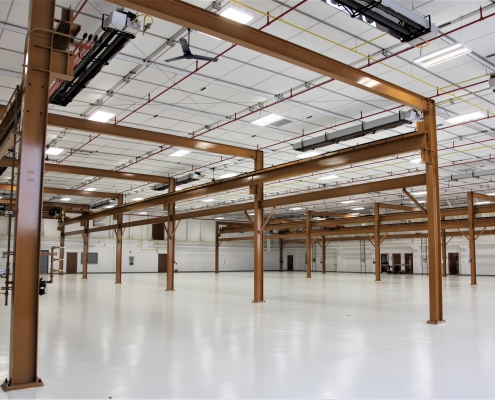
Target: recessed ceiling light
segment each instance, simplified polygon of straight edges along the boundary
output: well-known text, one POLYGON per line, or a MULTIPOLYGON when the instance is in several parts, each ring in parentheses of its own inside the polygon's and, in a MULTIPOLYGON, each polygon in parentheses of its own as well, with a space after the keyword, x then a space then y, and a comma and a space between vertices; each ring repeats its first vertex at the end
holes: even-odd
POLYGON ((363 210, 366 208, 362 207, 355 207, 350 209, 353 211, 363 210))
POLYGON ((284 118, 283 116, 276 114, 270 114, 270 115, 263 117, 251 122, 253 124, 264 127, 265 126, 271 124, 280 120, 284 118))
POLYGON ((1 199, 4 197, 0 196, 0 200, 1 199))
POLYGON ((146 211, 142 212, 137 213, 140 215, 146 215, 149 213, 146 211))
POLYGON ((471 52, 471 50, 458 43, 453 45, 437 51, 418 58, 413 60, 414 62, 426 68, 427 68, 455 58, 471 52))
POLYGON ((189 150, 184 149, 180 149, 176 151, 169 155, 171 157, 183 157, 183 156, 188 154, 192 152, 189 150))
POLYGON ((84 191, 93 192, 91 191, 96 191, 96 188, 89 187, 89 188, 84 189, 84 191))
POLYGON ((447 119, 445 121, 452 124, 459 124, 464 122, 468 122, 473 120, 480 119, 485 117, 487 116, 483 113, 479 111, 475 112, 458 116, 447 119))
POLYGON ((220 216, 220 217, 213 218, 216 220, 224 220, 224 217, 220 216))
POLYGON ((235 21, 242 24, 246 24, 254 18, 254 15, 245 9, 239 6, 235 5, 231 3, 220 12, 220 15, 224 17, 235 21))
POLYGON ((358 216, 361 214, 359 213, 355 212, 357 213, 352 213, 348 215, 354 216, 358 216))
POLYGON ((351 204, 357 202, 354 200, 344 200, 346 201, 341 201, 340 204, 351 204))
POLYGON ((137 197, 131 200, 134 201, 138 201, 143 200, 145 199, 141 197, 137 197))
POLYGON ((322 176, 317 179, 319 180, 331 180, 339 178, 339 176, 335 175, 325 175, 327 176, 322 176))
POLYGON ((218 177, 221 179, 224 179, 233 177, 239 175, 236 173, 232 172, 228 172, 218 177))
POLYGON ((186 188, 186 186, 182 185, 182 186, 180 185, 178 186, 176 186, 175 190, 178 191, 182 190, 186 188))
POLYGON ((417 192, 412 192, 411 194, 415 196, 422 196, 427 194, 427 192, 425 191, 421 191, 417 192))
POLYGON ((291 210, 289 211, 296 211, 304 209, 301 207, 294 207, 289 209, 291 210))
POLYGON ((212 198, 207 198, 209 199, 204 199, 203 202, 213 202, 216 200, 212 198))
POLYGON ((256 214, 254 212, 250 212, 249 214, 248 212, 248 215, 253 216, 256 214))
POLYGON ((115 114, 108 112, 100 110, 98 110, 91 114, 88 119, 92 121, 101 122, 106 122, 115 117, 115 114))
POLYGON ((482 202, 477 202, 473 204, 475 205, 485 205, 490 203, 490 201, 480 201, 482 202))
POLYGON ((48 155, 59 155, 65 150, 62 148, 52 147, 48 147, 45 152, 48 155))
POLYGON ((300 159, 308 158, 316 156, 323 154, 322 153, 316 150, 309 150, 311 151, 304 152, 296 156, 295 158, 300 159))
POLYGON ((103 208, 107 209, 113 208, 116 206, 114 205, 108 205, 103 208))
POLYGON ((63 201, 69 201, 72 199, 70 198, 64 197, 59 200, 63 201))
POLYGON ((418 158, 410 160, 410 163, 417 164, 421 163, 422 161, 422 159, 421 158, 418 158))

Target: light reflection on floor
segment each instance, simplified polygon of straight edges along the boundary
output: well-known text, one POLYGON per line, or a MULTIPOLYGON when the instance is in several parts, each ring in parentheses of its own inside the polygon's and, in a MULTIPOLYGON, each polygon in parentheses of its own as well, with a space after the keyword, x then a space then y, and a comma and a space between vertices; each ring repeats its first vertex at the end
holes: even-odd
MULTIPOLYGON (((373 274, 317 274, 310 280, 301 272, 266 272, 265 277, 265 304, 252 304, 253 273, 180 273, 176 275, 176 292, 165 292, 166 274, 124 274, 122 286, 114 285, 113 275, 90 275, 86 282, 77 276, 56 277, 40 304, 39 375, 47 385, 43 388, 0 394, 0 398, 263 398, 371 398, 495 397, 495 311, 495 277, 479 277, 479 287, 469 286, 469 277, 449 277, 444 280, 444 306, 447 325, 428 326, 428 280, 426 276, 383 276, 382 283, 375 283, 373 274)), ((0 307, 0 376, 2 380, 8 375, 9 307, 0 307)))

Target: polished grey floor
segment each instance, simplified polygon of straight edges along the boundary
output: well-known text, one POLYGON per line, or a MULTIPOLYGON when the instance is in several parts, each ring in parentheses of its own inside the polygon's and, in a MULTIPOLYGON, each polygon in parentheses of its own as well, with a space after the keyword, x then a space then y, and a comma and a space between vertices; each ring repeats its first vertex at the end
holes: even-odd
MULTIPOLYGON (((78 276, 58 277, 41 299, 39 343, 39 374, 46 387, 0 394, 0 398, 339 398, 495 398, 495 277, 480 277, 478 287, 469 286, 469 277, 449 277, 444 279, 444 307, 447 324, 439 326, 428 325, 428 280, 426 276, 383 276, 382 283, 376 283, 372 274, 317 274, 311 279, 306 279, 304 273, 268 272, 265 276, 265 304, 252 304, 253 273, 202 273, 176 274, 176 292, 164 292, 166 275, 150 274, 125 274, 122 286, 114 285, 113 275, 90 275, 86 282, 78 276)), ((0 314, 0 379, 8 376, 9 308, 1 306, 0 314)))

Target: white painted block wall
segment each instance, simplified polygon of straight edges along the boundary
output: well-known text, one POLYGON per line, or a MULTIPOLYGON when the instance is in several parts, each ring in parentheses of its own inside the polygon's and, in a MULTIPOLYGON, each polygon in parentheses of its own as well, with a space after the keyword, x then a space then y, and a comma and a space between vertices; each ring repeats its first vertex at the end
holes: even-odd
MULTIPOLYGON (((176 235, 176 268, 180 271, 214 271, 214 261, 215 221, 203 220, 189 220, 180 222, 176 235)), ((130 227, 124 232, 123 251, 123 272, 157 272, 158 254, 166 254, 166 242, 149 240, 151 236, 151 226, 130 227), (134 256, 134 265, 129 265, 129 256, 134 256)), ((361 272, 360 251, 359 242, 328 243, 326 256, 327 272, 361 272)), ((220 248, 219 261, 220 270, 229 271, 253 271, 253 245, 251 241, 244 242, 224 242, 220 248)), ((98 265, 89 264, 89 273, 115 272, 115 235, 113 231, 91 233, 89 247, 91 252, 98 252, 98 265)), ((413 253, 414 274, 421 274, 421 257, 420 240, 384 240, 380 253, 390 255, 390 261, 393 253, 400 253, 403 264, 405 253, 413 253)), ((477 240, 477 270, 479 275, 495 275, 495 263, 493 255, 495 239, 490 236, 484 236, 477 240)), ((447 247, 447 253, 459 253, 460 271, 462 275, 470 275, 469 254, 469 247, 466 239, 462 237, 454 237, 447 247)), ((55 220, 43 220, 43 234, 42 249, 46 250, 59 245, 59 233, 55 220)), ((305 271, 305 249, 302 244, 292 245, 284 247, 284 269, 287 268, 287 255, 294 255, 294 270, 305 271)), ((279 255, 278 240, 272 240, 270 244, 265 240, 265 270, 279 270, 279 255)), ((67 236, 66 241, 66 252, 78 252, 78 270, 81 271, 82 236, 67 236)), ((374 273, 374 249, 370 242, 366 242, 366 273, 374 273)), ((0 251, 6 251, 7 247, 6 241, 8 222, 3 216, 0 220, 0 251)), ((312 264, 316 271, 321 271, 321 249, 317 244, 312 256, 317 260, 312 264)), ((66 231, 81 230, 80 226, 68 225, 66 231)), ((5 269, 6 258, 0 258, 0 269, 5 269)), ((125 215, 124 220, 128 222, 132 218, 125 215)), ((132 217, 133 221, 142 217, 132 217)), ((109 217, 107 223, 113 223, 109 217)))

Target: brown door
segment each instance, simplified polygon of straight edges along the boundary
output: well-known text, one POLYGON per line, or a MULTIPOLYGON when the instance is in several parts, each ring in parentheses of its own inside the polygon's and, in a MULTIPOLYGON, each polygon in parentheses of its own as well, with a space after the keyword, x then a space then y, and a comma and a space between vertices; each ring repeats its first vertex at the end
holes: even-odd
POLYGON ((401 271, 401 254, 392 254, 392 258, 393 272, 396 273, 400 273, 401 271))
POLYGON ((158 272, 161 273, 166 273, 167 271, 167 254, 158 254, 158 272))
POLYGON ((287 269, 288 271, 292 271, 294 270, 293 265, 293 255, 288 255, 287 258, 287 269))
POLYGON ((405 254, 405 273, 408 274, 413 274, 413 254, 405 254))
POLYGON ((76 274, 77 272, 77 252, 70 252, 66 253, 67 257, 66 258, 66 273, 69 274, 76 274))
POLYGON ((449 273, 451 275, 458 275, 459 273, 459 257, 458 253, 448 253, 448 257, 449 273))
POLYGON ((152 240, 164 240, 165 238, 165 232, 163 223, 158 223, 156 224, 152 224, 152 240))

